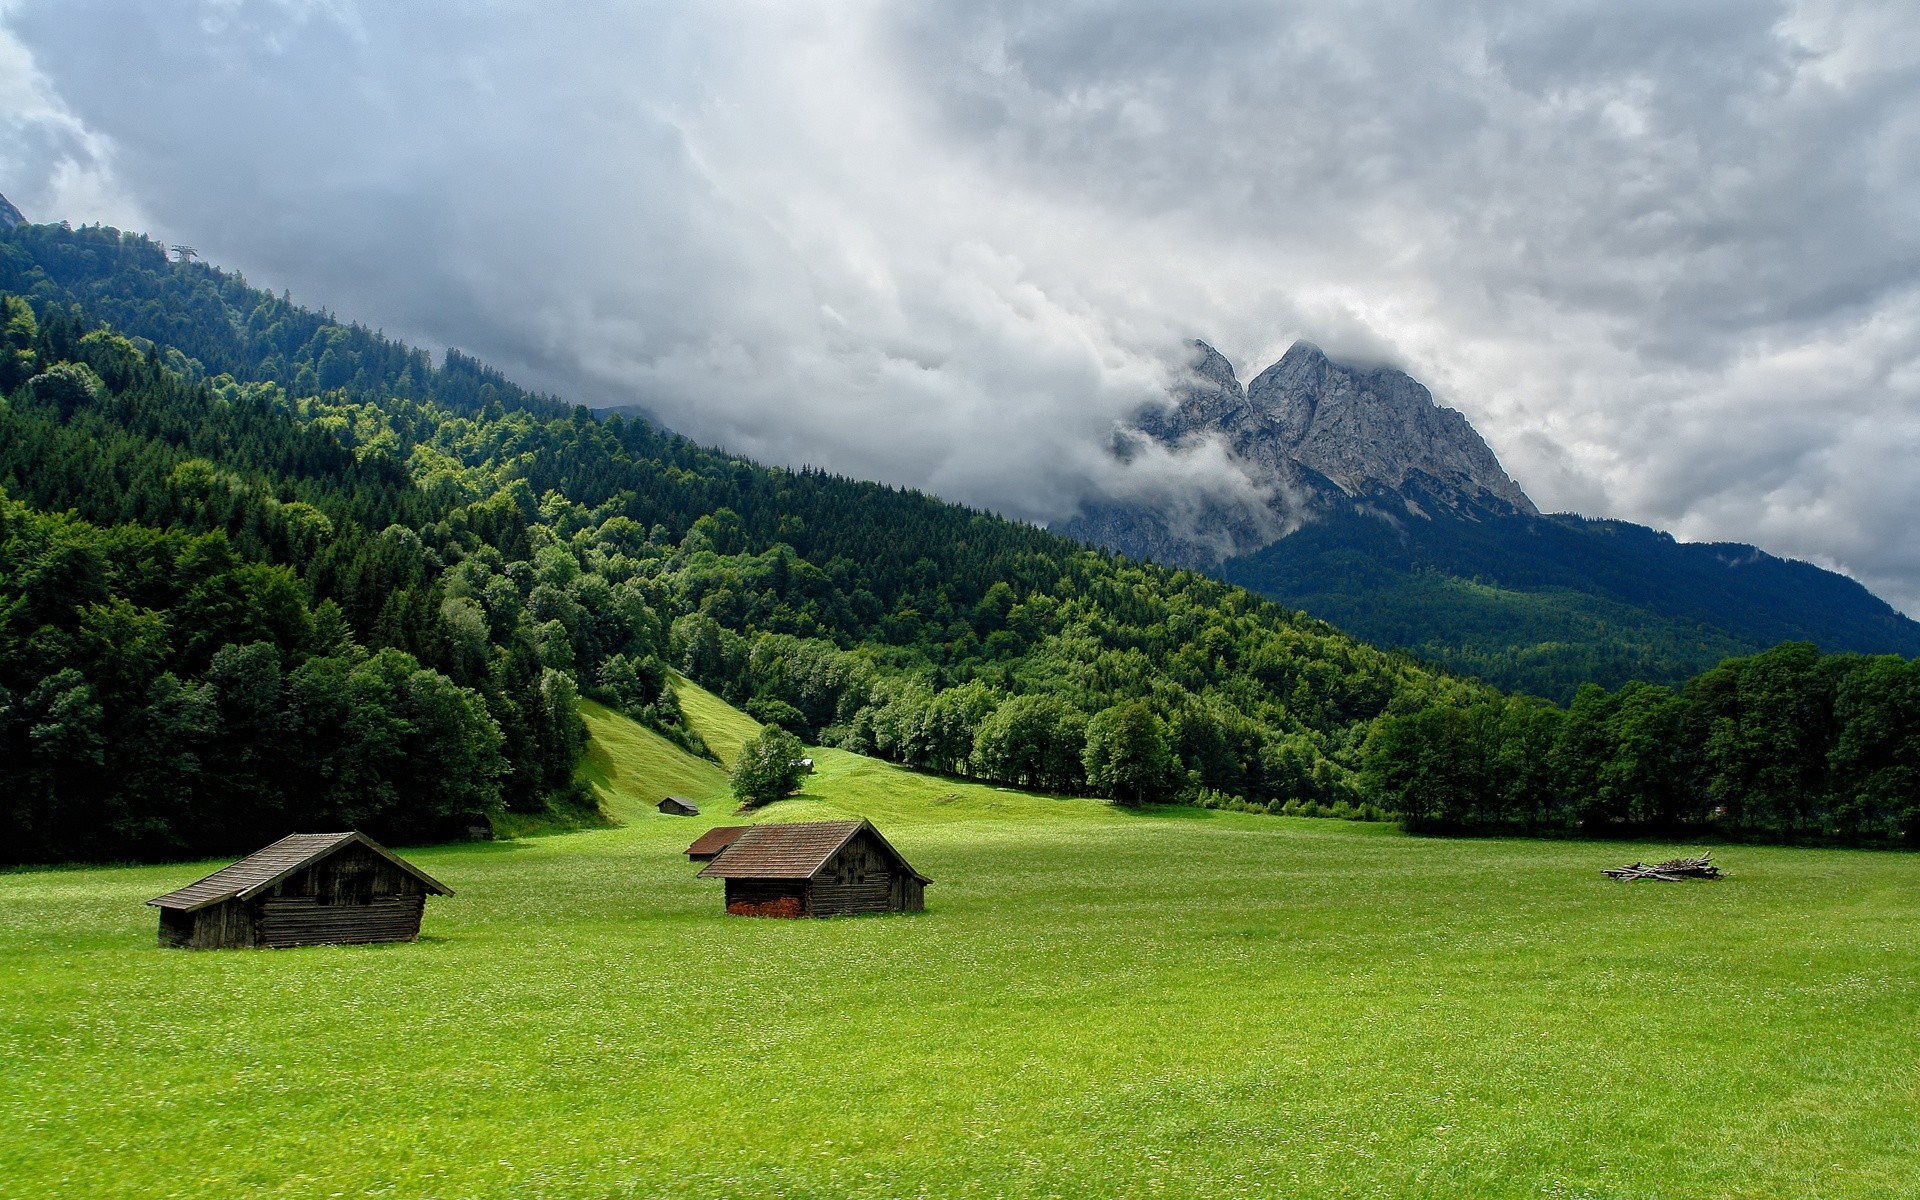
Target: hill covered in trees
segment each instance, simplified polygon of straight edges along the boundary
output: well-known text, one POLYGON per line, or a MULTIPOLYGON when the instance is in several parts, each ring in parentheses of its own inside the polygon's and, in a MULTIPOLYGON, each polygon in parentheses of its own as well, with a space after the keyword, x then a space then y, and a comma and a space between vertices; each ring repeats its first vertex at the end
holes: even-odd
POLYGON ((1255 553, 1225 561, 1220 575, 1263 594, 1282 598, 1377 644, 1402 647, 1428 662, 1567 704, 1583 684, 1681 683, 1728 656, 1746 655, 1785 641, 1809 640, 1830 651, 1920 653, 1920 628, 1851 578, 1739 544, 1683 543, 1660 531, 1626 522, 1591 520, 1569 514, 1478 514, 1471 520, 1444 513, 1390 524, 1374 516, 1337 513, 1255 553))
MULTIPOLYGON (((803 737, 915 766, 1025 787, 1114 797, 1314 812, 1402 811, 1433 827, 1471 827, 1479 818, 1427 817, 1435 780, 1463 778, 1445 722, 1497 713, 1531 737, 1471 743, 1502 762, 1543 752, 1558 773, 1527 800, 1564 825, 1588 763, 1609 762, 1645 731, 1627 720, 1588 721, 1365 645, 1331 626, 1199 573, 1138 564, 1023 525, 898 488, 753 464, 620 417, 604 420, 520 388, 457 351, 443 360, 265 293, 206 265, 171 263, 152 241, 106 229, 18 226, 0 237, 0 732, 0 824, 10 860, 152 857, 245 849, 273 832, 350 824, 396 839, 453 835, 502 812, 564 814, 587 803, 572 774, 585 736, 574 697, 599 697, 698 753, 702 743, 681 717, 669 667, 803 737)), ((1857 822, 1826 798, 1785 818, 1775 807, 1695 803, 1741 786, 1683 773, 1691 800, 1659 820, 1763 834, 1823 829, 1884 838, 1912 830, 1908 812, 1885 804, 1857 822)), ((1881 742, 1861 763, 1820 776, 1828 789, 1890 788, 1915 747, 1881 742)), ((1736 687, 1708 723, 1743 720, 1749 694, 1736 687)), ((1844 658, 1823 679, 1882 661, 1844 658)), ((1747 762, 1775 763, 1763 740, 1747 762)))
POLYGON ((573 797, 567 768, 582 738, 571 697, 585 690, 690 743, 664 670, 672 664, 777 725, 920 767, 1051 789, 1159 799, 1204 788, 1257 801, 1350 798, 1359 745, 1381 712, 1470 699, 1476 687, 1364 645, 1326 625, 1195 573, 1137 565, 1017 523, 882 485, 753 465, 626 419, 601 420, 520 389, 457 352, 437 366, 422 352, 292 305, 204 265, 170 263, 154 242, 110 230, 21 225, 0 241, 8 405, 0 417, 0 483, 8 497, 0 658, 5 818, 17 858, 136 856, 237 848, 270 826, 351 822, 399 836, 461 824, 497 807, 535 812, 573 797), (426 760, 448 776, 434 789, 410 775, 426 760))

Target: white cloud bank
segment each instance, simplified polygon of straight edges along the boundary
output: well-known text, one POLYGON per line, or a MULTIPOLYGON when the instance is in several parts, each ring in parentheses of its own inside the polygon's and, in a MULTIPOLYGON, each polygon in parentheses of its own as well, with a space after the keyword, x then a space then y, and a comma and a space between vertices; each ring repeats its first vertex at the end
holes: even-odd
MULTIPOLYGON (((234 0, 153 9, 93 0, 24 0, 0 10, 0 187, 34 217, 141 225, 270 284, 429 345, 460 344, 531 382, 592 403, 642 402, 684 433, 764 458, 903 482, 1035 520, 1061 517, 1091 490, 1139 491, 1104 451, 1112 421, 1156 393, 1185 336, 1213 341, 1250 377, 1297 337, 1406 368, 1468 415, 1542 507, 1637 519, 1694 538, 1739 539, 1848 570, 1912 613, 1920 605, 1920 20, 1906 3, 1334 3, 755 3, 434 6, 234 0)), ((1146 458, 1125 469, 1191 480, 1201 465, 1146 458)))

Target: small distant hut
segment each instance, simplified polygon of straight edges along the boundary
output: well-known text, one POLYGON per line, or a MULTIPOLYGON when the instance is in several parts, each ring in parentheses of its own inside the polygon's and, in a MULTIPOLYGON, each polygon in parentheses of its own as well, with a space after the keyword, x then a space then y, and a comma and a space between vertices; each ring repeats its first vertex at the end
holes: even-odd
POLYGON ((915 871, 870 823, 863 820, 755 825, 739 831, 698 875, 725 880, 726 912, 737 915, 788 917, 820 917, 866 913, 923 911, 925 886, 933 881, 915 871))
POLYGON ((662 814, 678 816, 698 816, 701 812, 697 805, 686 799, 674 796, 667 796, 660 801, 657 807, 662 814))
POLYGON ((686 853, 690 861, 699 862, 710 861, 750 826, 719 826, 713 828, 695 840, 688 848, 686 853))
POLYGON ((182 889, 148 900, 147 905, 159 908, 159 945, 199 949, 409 941, 417 938, 427 894, 453 895, 452 891, 359 832, 291 835, 182 889))

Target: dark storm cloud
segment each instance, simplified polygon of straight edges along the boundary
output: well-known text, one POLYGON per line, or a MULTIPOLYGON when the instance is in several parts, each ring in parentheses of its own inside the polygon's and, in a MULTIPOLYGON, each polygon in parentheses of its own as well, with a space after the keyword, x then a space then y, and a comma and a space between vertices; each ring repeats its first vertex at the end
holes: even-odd
POLYGON ((1112 423, 1156 394, 1184 337, 1206 336, 1251 376, 1296 337, 1411 370, 1473 419, 1542 506, 1614 515, 1842 565, 1912 611, 1920 605, 1920 233, 1920 24, 1900 4, 1069 4, 625 5, 567 10, 517 3, 440 7, 239 1, 173 8, 46 0, 9 6, 0 47, 0 187, 35 215, 145 223, 269 284, 434 345, 458 344, 573 398, 647 404, 676 429, 766 458, 880 476, 1040 520, 1065 514, 1086 493, 1247 487, 1219 458, 1106 455, 1112 423))

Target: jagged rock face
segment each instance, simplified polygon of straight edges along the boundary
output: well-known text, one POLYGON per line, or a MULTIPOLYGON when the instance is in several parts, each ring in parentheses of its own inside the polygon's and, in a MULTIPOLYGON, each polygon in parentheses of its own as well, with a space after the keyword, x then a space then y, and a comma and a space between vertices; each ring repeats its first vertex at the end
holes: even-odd
POLYGON ((1189 433, 1210 429, 1227 429, 1246 408, 1247 400, 1230 361, 1205 342, 1194 341, 1195 360, 1188 376, 1171 390, 1172 407, 1164 410, 1150 410, 1139 415, 1136 422, 1141 430, 1168 444, 1176 443, 1189 433))
POLYGON ((1537 515, 1537 509, 1461 413, 1436 405, 1428 389, 1399 370, 1340 365, 1303 340, 1242 389, 1228 360, 1207 344, 1195 341, 1191 372, 1172 390, 1170 407, 1140 414, 1137 431, 1175 450, 1212 436, 1223 440, 1232 463, 1267 497, 1268 513, 1235 512, 1232 506, 1172 500, 1159 504, 1096 502, 1058 530, 1120 551, 1180 565, 1204 567, 1268 544, 1301 525, 1345 507, 1394 520, 1429 518, 1436 509, 1471 517, 1477 513, 1537 515))
POLYGON ((27 223, 25 217, 4 195, 0 195, 0 229, 11 228, 18 225, 27 223))
POLYGON ((1266 370, 1248 387, 1244 435, 1252 447, 1284 447, 1289 457, 1329 478, 1351 497, 1384 489, 1398 491, 1418 476, 1429 495, 1451 493, 1468 503, 1508 507, 1531 516, 1538 513, 1533 503, 1501 467, 1495 455, 1462 414, 1435 404, 1428 389, 1402 372, 1388 368, 1361 369, 1336 364, 1311 343, 1297 342, 1280 361, 1266 370))

